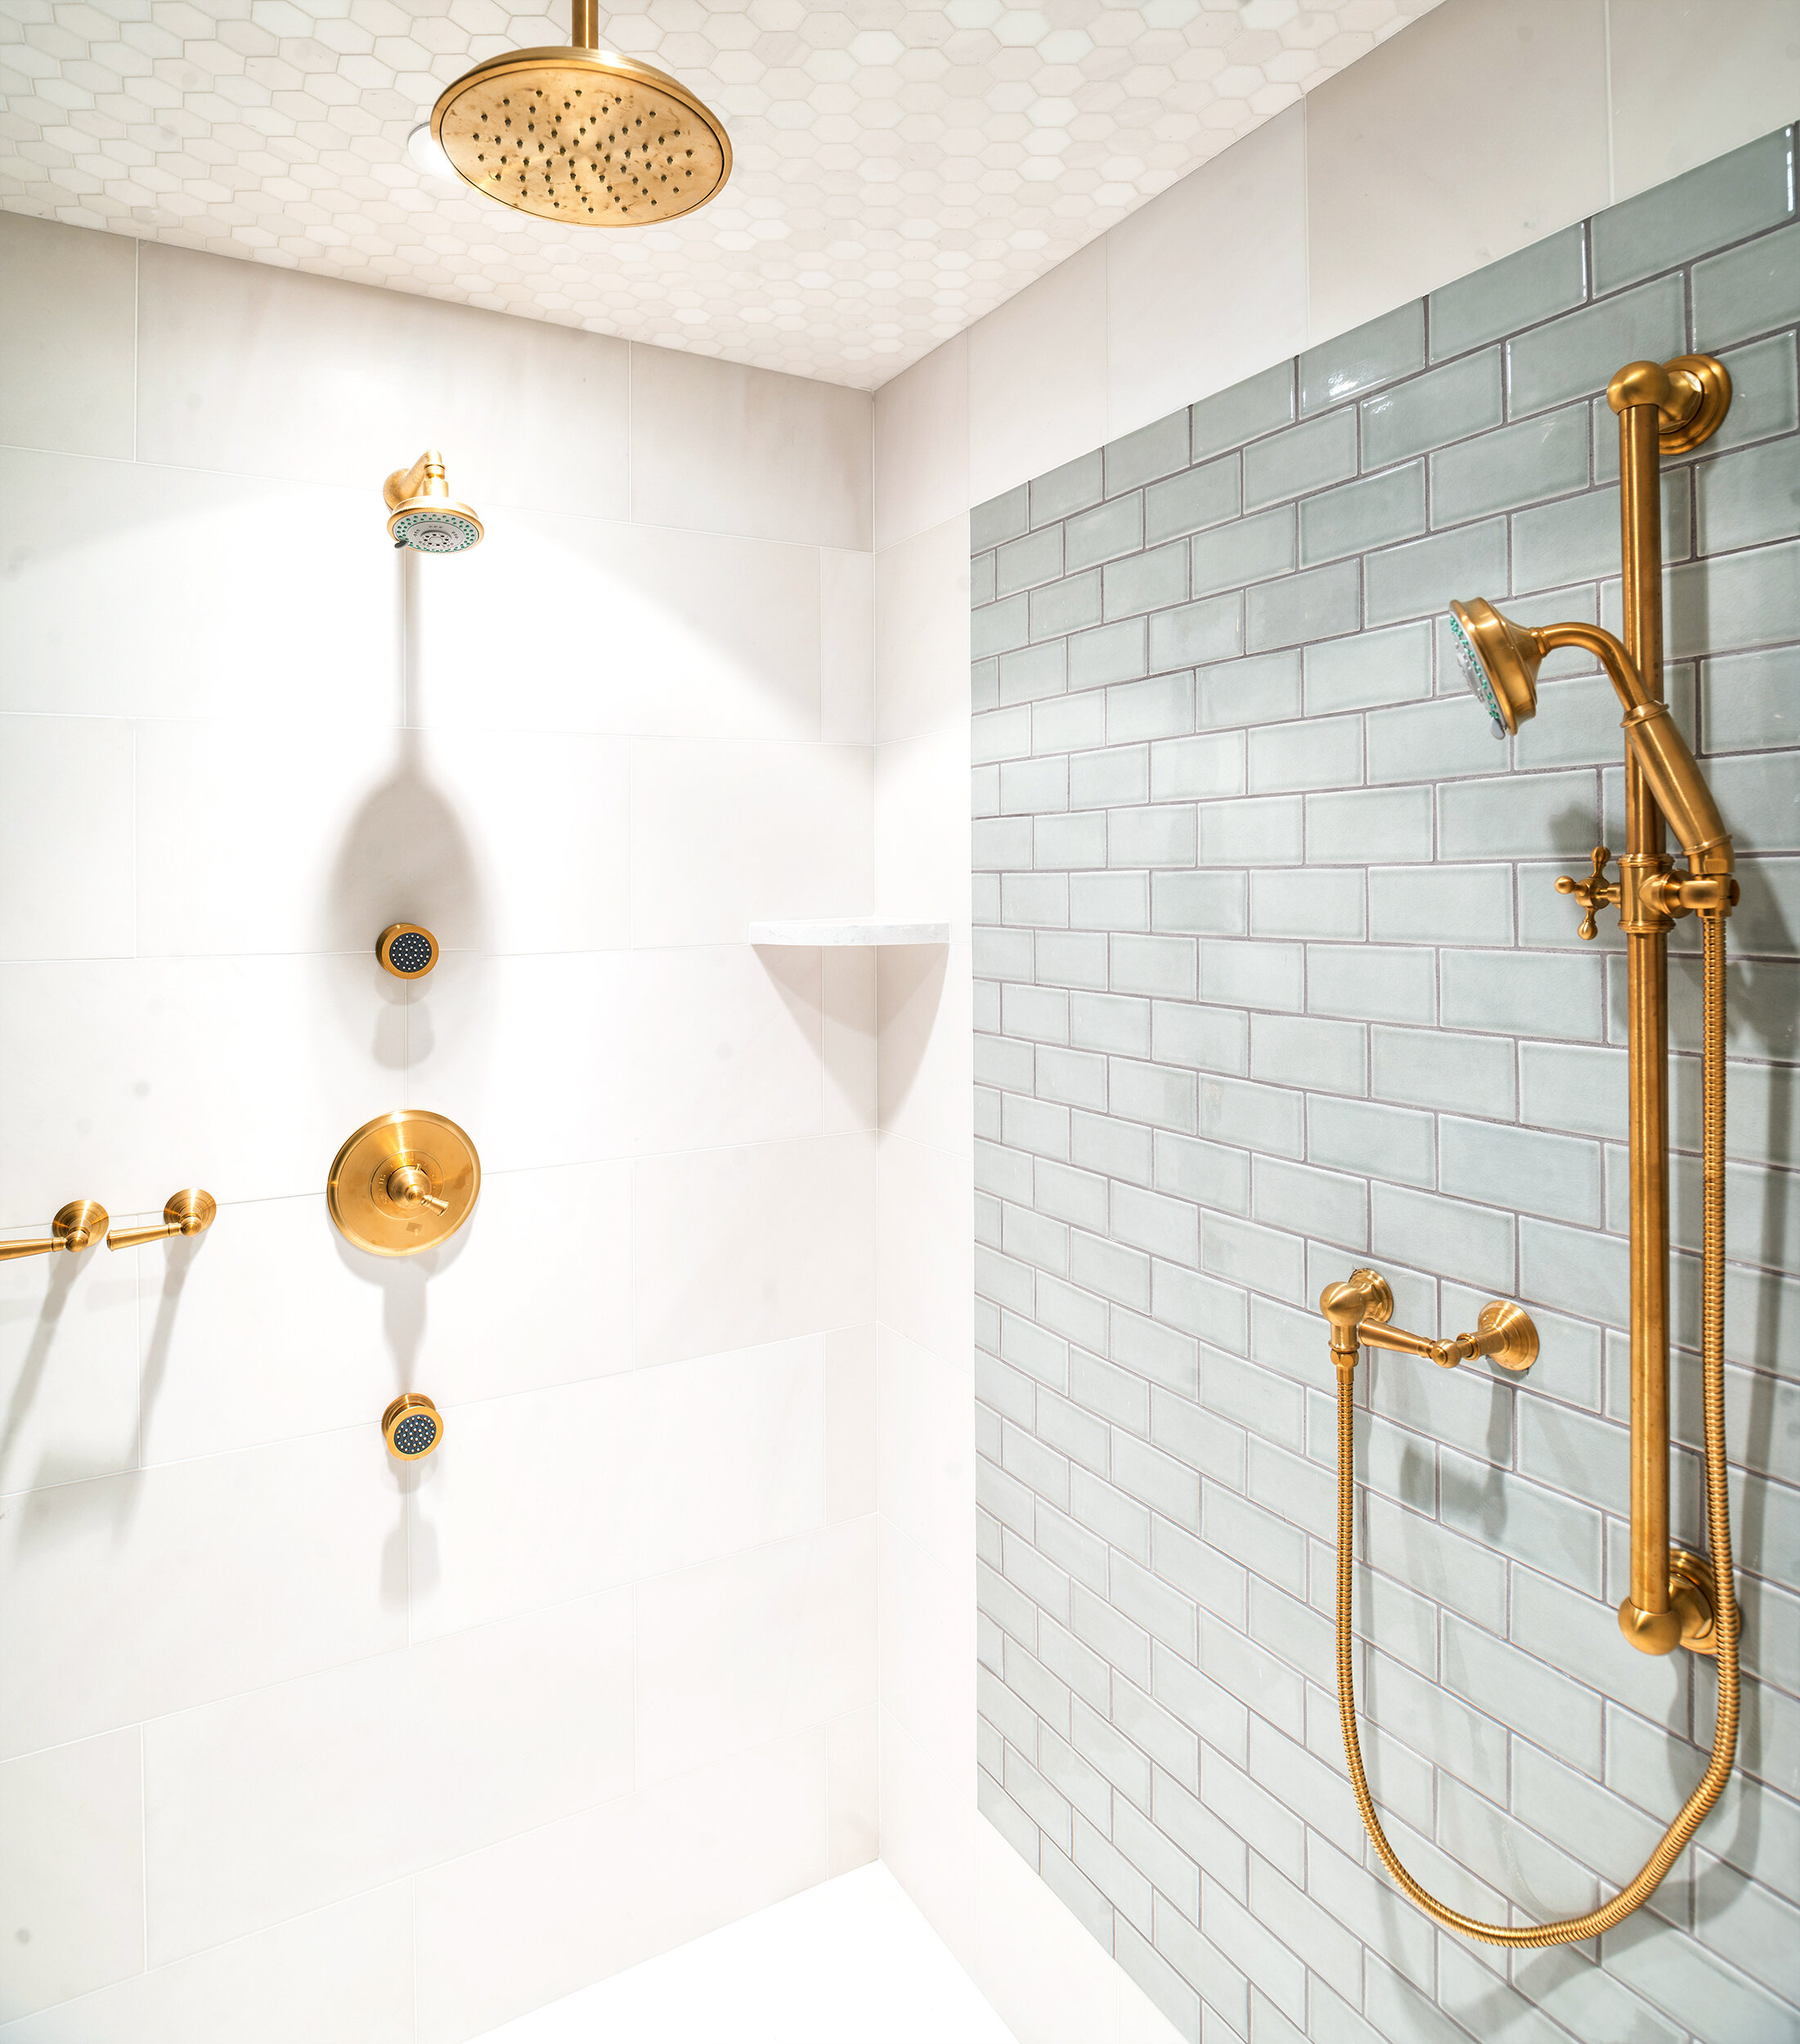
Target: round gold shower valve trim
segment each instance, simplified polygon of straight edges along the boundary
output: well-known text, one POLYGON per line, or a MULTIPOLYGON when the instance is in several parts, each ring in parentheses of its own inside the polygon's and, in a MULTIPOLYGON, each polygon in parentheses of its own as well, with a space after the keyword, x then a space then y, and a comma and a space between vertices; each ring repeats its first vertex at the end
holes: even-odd
POLYGON ((446 1117, 423 1110, 405 1110, 370 1121, 348 1138, 334 1160, 327 1185, 328 1208, 335 1226, 355 1245, 378 1256, 406 1256, 434 1246, 460 1230, 474 1208, 481 1186, 479 1158, 468 1134, 446 1117))

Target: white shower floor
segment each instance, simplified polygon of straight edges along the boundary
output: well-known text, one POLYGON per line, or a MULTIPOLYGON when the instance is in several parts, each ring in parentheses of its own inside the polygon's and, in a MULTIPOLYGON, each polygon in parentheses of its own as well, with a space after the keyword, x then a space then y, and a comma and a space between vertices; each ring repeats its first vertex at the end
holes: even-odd
POLYGON ((893 1876, 878 1862, 839 1877, 490 2032, 479 2044, 1016 2044, 1012 2036, 893 1876))

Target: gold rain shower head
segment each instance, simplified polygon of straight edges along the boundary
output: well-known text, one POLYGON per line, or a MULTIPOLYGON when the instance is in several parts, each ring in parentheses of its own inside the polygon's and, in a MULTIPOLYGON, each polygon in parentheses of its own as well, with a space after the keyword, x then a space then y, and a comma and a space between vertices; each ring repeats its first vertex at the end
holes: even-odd
POLYGON ((388 508, 388 531, 395 545, 434 554, 454 554, 479 545, 484 535, 481 520, 469 505, 450 499, 443 456, 436 450, 427 450, 409 471, 393 471, 384 485, 384 500, 388 508))
POLYGON ((534 47, 492 57, 448 86, 433 108, 429 130, 458 176, 479 192, 539 218, 577 226, 640 226, 676 218, 703 205, 723 186, 731 170, 732 150, 722 122, 676 80, 642 62, 597 48, 597 0, 572 0, 571 47, 534 47))

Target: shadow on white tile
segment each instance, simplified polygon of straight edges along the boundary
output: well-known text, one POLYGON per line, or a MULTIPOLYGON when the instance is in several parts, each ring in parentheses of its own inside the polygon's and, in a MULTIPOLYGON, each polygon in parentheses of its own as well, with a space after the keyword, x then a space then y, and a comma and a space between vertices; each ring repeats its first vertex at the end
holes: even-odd
POLYGON ((946 947, 894 947, 882 953, 879 996, 881 1124, 884 1132, 929 1144, 954 1154, 972 1156, 970 1102, 972 1083, 972 988, 967 939, 958 931, 946 947))
MULTIPOLYGON (((99 1252, 59 1254, 0 1264, 0 1495, 128 1469, 137 1459, 138 1427, 137 1344, 137 1282, 132 1260, 99 1252)), ((25 1239, 48 1237, 48 1214, 34 1227, 20 1230, 25 1239)))
POLYGON ((882 1516, 949 1571, 960 1571, 975 1549, 973 1389, 969 1374, 884 1325, 877 1329, 878 1376, 877 1440, 878 1504, 882 1516))
MULTIPOLYGON (((824 1071, 824 1132, 873 1130, 878 1120, 877 979, 881 947, 833 946, 819 949, 822 1060, 824 1071)), ((791 948, 763 947, 757 953, 770 970, 783 970, 775 964, 778 949, 792 956, 791 948)))
POLYGON ((883 1136, 879 1151, 877 1199, 879 1221, 877 1263, 878 1318, 959 1368, 972 1369, 973 1194, 969 1162, 934 1147, 893 1136, 883 1136))
POLYGON ((879 1600, 882 1709, 905 1728, 939 1778, 953 1785, 955 1794, 972 1809, 975 1796, 976 1683, 975 1558, 973 1540, 954 1567, 946 1564, 882 1516, 879 1520, 879 1600))
POLYGON ((873 1513, 877 1508, 877 1390, 875 1329, 872 1325, 836 1330, 827 1337, 827 1410, 828 1517, 833 1523, 873 1513))

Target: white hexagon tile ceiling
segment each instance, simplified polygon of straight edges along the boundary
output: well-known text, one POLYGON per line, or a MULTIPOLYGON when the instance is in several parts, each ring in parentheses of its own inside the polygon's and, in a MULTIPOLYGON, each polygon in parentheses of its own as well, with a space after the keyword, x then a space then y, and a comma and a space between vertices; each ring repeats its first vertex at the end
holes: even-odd
POLYGON ((721 196, 687 219, 647 230, 570 231, 482 200, 414 167, 406 141, 447 83, 505 48, 567 43, 568 18, 492 0, 0 0, 0 207, 472 304, 869 388, 1010 296, 1115 222, 1435 4, 1437 0, 1353 0, 1308 8, 1292 0, 1156 0, 1129 9, 1093 0, 953 0, 936 7, 892 0, 653 0, 599 16, 601 43, 673 73, 725 117, 736 167, 721 196))

